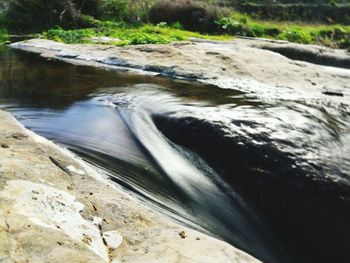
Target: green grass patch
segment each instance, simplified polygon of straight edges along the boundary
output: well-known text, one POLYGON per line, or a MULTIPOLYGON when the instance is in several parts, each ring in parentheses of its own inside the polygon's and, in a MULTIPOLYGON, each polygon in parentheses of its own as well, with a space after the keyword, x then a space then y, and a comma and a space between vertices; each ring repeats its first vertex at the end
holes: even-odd
POLYGON ((178 23, 170 26, 164 23, 156 25, 130 26, 123 24, 125 23, 109 22, 100 22, 98 26, 94 28, 80 29, 75 30, 51 29, 43 33, 44 37, 48 39, 71 44, 84 43, 92 43, 91 38, 100 36, 120 39, 121 41, 113 44, 119 46, 145 44, 165 44, 177 41, 182 41, 187 40, 192 37, 216 40, 225 40, 232 39, 232 36, 224 35, 216 36, 210 35, 206 35, 181 29, 181 27, 178 23))
MULTIPOLYGON (((319 44, 325 46, 336 48, 350 48, 350 25, 315 25, 298 23, 269 21, 261 21, 240 13, 232 12, 230 16, 221 18, 216 20, 214 28, 209 35, 185 30, 180 23, 175 23, 171 25, 164 23, 160 23, 157 25, 150 24, 140 25, 131 25, 123 22, 101 21, 86 15, 82 17, 84 23, 91 25, 89 28, 68 30, 59 28, 49 30, 43 33, 43 36, 48 39, 71 44, 84 43, 93 43, 91 37, 107 37, 120 39, 119 42, 112 41, 106 44, 121 46, 127 45, 150 44, 165 44, 177 41, 185 41, 192 37, 216 40, 229 40, 235 35, 276 39, 305 44, 319 44)), ((0 31, 0 43, 4 43, 8 40, 8 36, 5 30, 0 31)))
POLYGON ((9 42, 9 36, 7 30, 3 28, 0 28, 0 45, 3 45, 9 42))
POLYGON ((228 34, 255 37, 269 38, 305 44, 318 44, 335 48, 350 48, 350 25, 314 25, 294 23, 287 23, 267 21, 260 21, 252 19, 248 16, 237 13, 233 13, 231 17, 227 17, 220 19, 216 22, 219 28, 219 31, 228 34))

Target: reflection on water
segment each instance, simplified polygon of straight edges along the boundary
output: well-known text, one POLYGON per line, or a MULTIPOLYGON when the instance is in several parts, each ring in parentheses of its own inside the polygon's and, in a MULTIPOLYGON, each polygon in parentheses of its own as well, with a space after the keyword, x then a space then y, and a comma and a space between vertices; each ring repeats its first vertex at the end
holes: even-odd
POLYGON ((114 180, 183 222, 221 238, 268 262, 349 262, 350 258, 347 249, 350 239, 350 188, 349 184, 350 164, 350 105, 323 98, 292 99, 277 93, 275 99, 264 100, 249 93, 154 77, 144 77, 110 71, 74 66, 52 61, 46 61, 33 56, 4 49, 0 51, 0 105, 15 114, 25 126, 46 137, 64 145, 95 165, 104 168, 114 180))

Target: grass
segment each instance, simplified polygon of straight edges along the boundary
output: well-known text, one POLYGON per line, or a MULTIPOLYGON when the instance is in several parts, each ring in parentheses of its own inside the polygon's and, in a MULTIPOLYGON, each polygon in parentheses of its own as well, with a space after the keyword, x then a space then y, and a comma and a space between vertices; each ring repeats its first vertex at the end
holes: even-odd
POLYGON ((8 33, 6 29, 2 28, 0 28, 0 45, 4 45, 4 44, 8 43, 9 39, 8 33))
MULTIPOLYGON (((261 12, 251 12, 252 17, 237 12, 232 8, 233 0, 136 0, 132 1, 122 0, 69 0, 65 1, 57 0, 0 0, 0 44, 6 43, 9 39, 7 31, 12 34, 35 33, 45 30, 42 37, 66 43, 91 43, 91 37, 104 36, 120 39, 122 41, 108 43, 120 46, 134 44, 164 44, 176 41, 187 40, 192 37, 221 40, 226 40, 236 35, 277 39, 306 44, 312 43, 337 48, 350 48, 350 25, 310 25, 305 23, 268 21, 264 19, 261 12), (185 30, 179 23, 169 24, 178 21, 188 30, 185 30), (123 22, 113 22, 104 20, 125 21, 123 22), (70 30, 58 28, 76 28, 70 30), (73 3, 67 7, 66 3, 73 3), (167 25, 161 21, 168 21, 167 25), (228 7, 222 7, 220 3, 228 7), (191 32, 200 31, 201 33, 191 32)), ((303 21, 320 21, 313 14, 296 9, 295 12, 309 16, 310 20, 303 21)), ((244 3, 251 4, 258 3, 269 7, 272 2, 260 3, 262 0, 251 0, 244 3)), ((328 19, 327 23, 346 20, 328 19)), ((298 14, 293 14, 289 19, 299 18, 298 14)), ((337 4, 337 0, 327 0, 326 2, 337 4)), ((276 1, 284 4, 286 0, 276 1)), ((287 14, 278 9, 283 16, 287 14)), ((339 9, 346 13, 348 9, 339 9)), ((272 18, 278 21, 278 16, 272 18)), ((342 18, 341 14, 336 16, 342 18)))
MULTIPOLYGON (((229 40, 235 35, 276 39, 305 44, 319 44, 325 46, 336 48, 350 48, 350 25, 313 25, 298 23, 267 21, 260 21, 243 14, 232 12, 231 16, 222 18, 216 21, 216 29, 211 35, 186 30, 178 23, 170 25, 163 23, 156 25, 149 24, 141 25, 132 25, 121 22, 101 21, 88 16, 85 17, 89 25, 93 25, 90 28, 82 29, 65 30, 60 28, 51 29, 43 33, 42 36, 48 39, 66 43, 92 43, 91 37, 102 36, 121 39, 120 41, 107 43, 118 46, 144 44, 165 44, 177 41, 185 41, 192 37, 216 40, 229 40)), ((0 45, 8 42, 8 34, 6 30, 0 26, 0 45)))
POLYGON ((58 28, 49 30, 43 33, 43 36, 48 39, 70 44, 77 43, 91 43, 91 37, 102 36, 121 39, 120 41, 115 43, 109 43, 119 46, 145 44, 165 44, 177 41, 182 41, 187 40, 192 37, 216 40, 225 40, 232 39, 232 36, 224 35, 217 36, 211 35, 207 35, 189 31, 182 29, 179 24, 170 25, 170 26, 163 23, 156 25, 151 25, 149 24, 141 26, 128 26, 122 23, 110 22, 101 22, 97 27, 84 29, 70 30, 65 30, 58 28))
POLYGON ((226 17, 216 21, 219 35, 210 35, 184 30, 179 23, 169 25, 162 23, 155 25, 148 24, 140 26, 131 26, 124 23, 116 22, 108 22, 95 21, 95 25, 93 28, 70 30, 64 30, 60 28, 55 29, 51 29, 43 33, 44 38, 66 43, 91 43, 91 37, 100 36, 105 36, 120 39, 120 42, 112 43, 108 43, 119 46, 143 44, 165 44, 177 41, 182 41, 187 40, 192 37, 216 40, 229 40, 235 35, 276 39, 305 44, 319 44, 325 46, 336 48, 350 48, 350 26, 340 25, 314 25, 254 20, 245 15, 233 13, 231 17, 226 17))
POLYGON ((295 23, 287 23, 268 21, 263 21, 253 20, 248 16, 233 12, 231 17, 222 18, 216 22, 221 29, 221 32, 228 34, 276 39, 305 44, 318 44, 335 48, 350 48, 350 25, 314 25, 295 23))

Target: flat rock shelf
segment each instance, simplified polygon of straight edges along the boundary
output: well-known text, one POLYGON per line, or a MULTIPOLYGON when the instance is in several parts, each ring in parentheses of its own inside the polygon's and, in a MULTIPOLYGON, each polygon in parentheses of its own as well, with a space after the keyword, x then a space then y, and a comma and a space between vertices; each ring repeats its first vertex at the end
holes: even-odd
POLYGON ((5 262, 260 262, 245 253, 223 242, 177 224, 160 214, 152 210, 111 182, 76 156, 64 149, 24 128, 8 113, 0 110, 0 203, 0 261, 5 262))
MULTIPOLYGON (((350 84, 349 55, 347 51, 282 42, 276 43, 262 39, 237 39, 225 42, 194 39, 165 45, 145 45, 118 47, 110 45, 80 44, 70 45, 42 39, 33 39, 12 44, 12 48, 31 53, 11 52, 37 59, 36 64, 29 59, 8 63, 8 71, 4 71, 3 106, 27 127, 45 137, 62 144, 96 166, 92 168, 72 154, 22 128, 6 113, 1 113, 0 151, 4 207, 26 224, 16 227, 8 218, 3 222, 5 234, 13 229, 17 233, 38 229, 50 238, 38 236, 37 242, 28 242, 33 234, 19 234, 18 251, 43 257, 60 260, 71 253, 80 257, 84 256, 103 261, 122 262, 255 262, 253 258, 227 244, 171 222, 166 217, 148 209, 147 204, 162 212, 162 203, 166 205, 165 214, 184 224, 218 237, 266 262, 349 262, 348 248, 350 208, 349 167, 349 109, 350 84), (78 116, 93 120, 107 119, 109 138, 103 128, 103 137, 83 137, 84 129, 73 129, 74 124, 80 127, 78 116), (138 201, 131 193, 136 189, 135 194, 151 189, 151 197, 161 197, 155 206, 144 196, 138 201), (111 183, 105 173, 94 169, 108 167, 124 176, 111 183), (67 140, 60 140, 61 125, 71 125, 67 140), (71 243, 54 238, 48 231, 64 235, 71 243), (117 158, 124 148, 129 151, 126 160, 117 158), (50 100, 48 104, 40 92, 47 89, 50 100), (128 76, 115 81, 113 73, 128 76), (119 188, 115 181, 132 192, 119 188), (38 244, 45 246, 47 251, 37 248, 38 244), (25 95, 18 87, 27 87, 25 95), (69 103, 69 107, 61 103, 63 98, 69 103), (92 74, 85 69, 102 71, 92 74), (178 212, 175 217, 166 210, 178 212), (143 166, 134 166, 134 159, 143 166), (99 143, 106 140, 105 149, 99 143), (135 168, 135 173, 130 173, 129 167, 135 168), (43 72, 50 73, 45 80, 43 72), (34 76, 28 68, 35 69, 34 76), (180 204, 177 211, 173 205, 180 204)), ((5 255, 14 255, 13 246, 3 246, 5 255)), ((98 134, 95 125, 90 132, 98 134)))

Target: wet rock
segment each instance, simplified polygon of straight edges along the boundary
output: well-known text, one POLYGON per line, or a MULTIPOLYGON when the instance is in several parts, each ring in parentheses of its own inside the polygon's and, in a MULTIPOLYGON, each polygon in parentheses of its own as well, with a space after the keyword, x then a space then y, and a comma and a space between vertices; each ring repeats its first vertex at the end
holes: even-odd
MULTIPOLYGON (((310 46, 253 39, 236 39, 232 41, 211 41, 200 39, 192 39, 192 42, 179 42, 166 45, 143 45, 120 47, 95 45, 69 45, 41 39, 34 39, 25 42, 13 43, 12 47, 39 54, 44 57, 58 59, 76 64, 123 70, 140 74, 150 74, 182 79, 195 80, 216 85, 222 88, 229 89, 234 88, 244 92, 250 92, 269 93, 270 88, 289 87, 294 91, 320 96, 322 86, 325 85, 337 88, 348 86, 349 78, 349 72, 344 69, 319 66, 324 64, 311 60, 307 60, 305 54, 324 60, 342 64, 349 60, 349 55, 343 50, 336 50, 315 46, 310 46), (280 55, 287 50, 296 50, 298 56, 280 55), (79 56, 75 59, 59 57, 62 53, 79 56), (305 61, 321 64, 320 65, 303 62, 305 61)), ((329 65, 328 61, 325 65, 329 65)))
POLYGON ((344 50, 339 50, 313 45, 305 45, 293 43, 287 43, 282 45, 274 43, 265 43, 256 46, 266 50, 274 51, 291 59, 305 61, 317 64, 329 66, 334 66, 339 67, 350 68, 350 57, 348 53, 344 50))
POLYGON ((14 133, 25 134, 26 140, 12 146, 10 151, 2 151, 0 156, 1 170, 12 172, 0 174, 0 183, 0 258, 10 258, 15 262, 150 262, 178 262, 178 258, 190 258, 202 262, 238 262, 259 262, 257 260, 243 252, 223 242, 174 223, 162 215, 147 208, 137 200, 123 192, 71 153, 63 150, 52 143, 24 129, 9 114, 0 111, 0 139, 11 138, 14 133), (80 173, 72 172, 70 176, 62 176, 62 168, 66 168, 68 163, 78 170, 82 170, 87 176, 82 182, 80 173), (189 238, 179 238, 180 232, 183 237, 190 236, 199 237, 199 242, 189 238), (43 154, 53 158, 42 158, 43 154), (39 149, 42 154, 37 154, 39 149), (16 153, 13 158, 12 152, 16 153))
POLYGON ((92 37, 90 38, 86 38, 86 40, 88 40, 94 43, 107 44, 114 44, 120 42, 121 40, 117 38, 105 37, 92 37))
POLYGON ((79 56, 76 54, 72 54, 68 52, 62 52, 58 54, 58 57, 64 58, 71 59, 77 58, 79 56))

